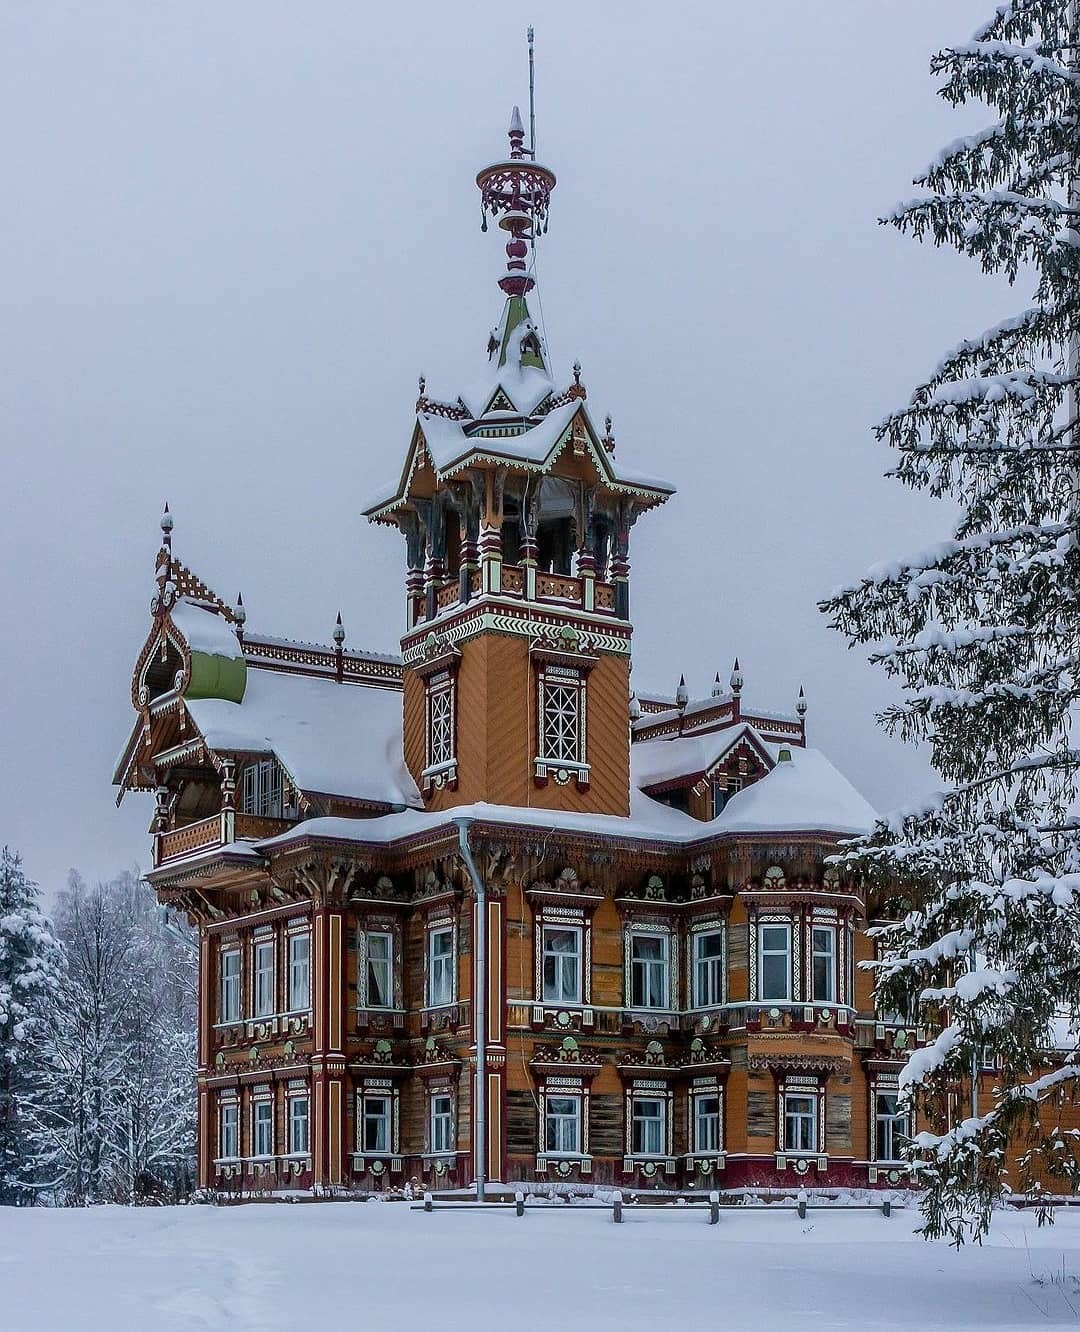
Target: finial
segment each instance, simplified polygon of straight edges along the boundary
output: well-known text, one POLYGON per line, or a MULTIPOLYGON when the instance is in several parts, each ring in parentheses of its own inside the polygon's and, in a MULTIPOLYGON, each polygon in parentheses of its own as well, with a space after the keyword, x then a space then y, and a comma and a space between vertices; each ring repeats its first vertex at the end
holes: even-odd
POLYGON ((613 453, 615 448, 615 438, 613 432, 613 423, 611 415, 609 414, 605 416, 605 433, 601 441, 605 448, 609 453, 613 453))
POLYGON ((736 657, 729 683, 732 691, 737 695, 741 692, 744 682, 744 678, 740 666, 738 657, 736 657))
POLYGON ((572 368, 575 384, 576 385, 580 384, 581 369, 582 369, 580 362, 576 359, 572 368))
POLYGON ((234 613, 234 617, 238 625, 243 626, 247 617, 241 592, 238 592, 236 607, 234 613))
POLYGON ((524 131, 519 110, 515 106, 509 128, 510 149, 509 158, 487 166, 478 173, 476 181, 481 193, 482 230, 486 230, 489 213, 510 236, 506 245, 507 270, 498 283, 507 296, 524 296, 536 286, 527 261, 530 244, 534 243, 537 235, 546 230, 549 201, 557 179, 551 171, 531 160, 524 146, 524 131))
POLYGON ((724 690, 720 678, 719 672, 717 670, 712 689, 712 697, 718 697, 723 696, 724 690))
POLYGON ((676 690, 675 697, 676 707, 681 710, 687 706, 689 699, 689 695, 684 675, 680 675, 679 683, 676 690))
POLYGON ((535 124, 535 75, 534 52, 534 29, 530 24, 527 33, 529 72, 529 100, 530 126, 529 157, 535 160, 536 143, 535 124))
POLYGON ((520 160, 524 155, 523 141, 524 137, 524 130, 519 109, 515 104, 513 108, 508 133, 510 144, 510 154, 511 160, 520 160))
POLYGON ((800 686, 795 708, 797 714, 801 720, 805 718, 808 706, 806 700, 804 688, 800 686))
POLYGON ((169 507, 168 502, 165 502, 164 509, 160 522, 160 527, 163 534, 163 544, 167 547, 171 549, 171 534, 173 529, 174 523, 169 507))
POLYGON ((641 715, 641 708, 640 703, 635 692, 632 691, 630 696, 629 709, 630 718, 632 722, 638 720, 641 715))
POLYGON ((426 389, 426 377, 422 372, 418 378, 418 386, 419 394, 422 398, 426 389))
POLYGON ((344 642, 346 636, 342 621, 341 613, 338 612, 335 625, 333 632, 333 639, 335 643, 340 648, 344 642))

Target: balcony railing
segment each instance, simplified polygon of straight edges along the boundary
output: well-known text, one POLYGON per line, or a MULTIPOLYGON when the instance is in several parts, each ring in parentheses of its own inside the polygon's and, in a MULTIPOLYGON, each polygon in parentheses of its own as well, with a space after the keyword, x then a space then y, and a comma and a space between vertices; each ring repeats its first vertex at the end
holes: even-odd
POLYGON ((291 820, 252 815, 243 812, 224 811, 214 815, 167 831, 157 836, 155 861, 157 865, 241 839, 255 840, 273 836, 291 827, 291 820))
MULTIPOLYGON (((614 615, 616 611, 615 585, 611 583, 592 579, 592 607, 586 606, 586 579, 576 575, 551 573, 536 571, 534 602, 574 609, 591 609, 606 615, 614 615)), ((501 596, 526 599, 528 583, 525 567, 505 564, 501 568, 501 596)), ((435 613, 440 613, 458 604, 460 597, 460 583, 457 576, 445 580, 434 590, 435 613)), ((480 571, 472 570, 469 576, 469 595, 473 597, 480 595, 482 584, 480 571)), ((417 623, 421 621, 424 611, 419 602, 416 607, 417 623)))

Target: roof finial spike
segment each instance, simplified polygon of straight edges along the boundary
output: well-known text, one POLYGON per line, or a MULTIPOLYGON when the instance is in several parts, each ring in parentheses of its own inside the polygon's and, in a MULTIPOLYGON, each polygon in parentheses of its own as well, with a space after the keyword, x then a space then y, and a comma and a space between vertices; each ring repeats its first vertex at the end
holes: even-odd
POLYGON ((242 626, 246 621, 247 615, 242 596, 242 592, 238 592, 236 606, 234 613, 234 617, 238 625, 242 626))
POLYGON ((679 683, 676 690, 675 697, 676 707, 680 710, 684 709, 687 705, 689 700, 689 694, 684 675, 680 675, 679 683))
POLYGON ((169 507, 168 503, 166 500, 160 523, 160 527, 163 534, 163 544, 171 550, 171 534, 173 529, 174 523, 169 507))
POLYGON ((724 693, 724 689, 720 677, 719 671, 715 672, 715 677, 711 693, 713 697, 721 697, 724 693))
POLYGON ((744 683, 744 678, 740 666, 738 657, 736 657, 729 683, 733 693, 738 696, 741 691, 744 683))
POLYGON ((515 104, 513 108, 508 133, 510 144, 510 160, 520 160, 526 155, 523 144, 524 138, 524 132, 519 109, 515 104))
POLYGON ((808 708, 804 688, 800 685, 795 707, 796 712, 800 719, 804 721, 808 708))
POLYGON ((613 421, 611 415, 609 414, 605 416, 605 433, 601 441, 608 452, 613 454, 615 447, 615 437, 613 433, 613 421))
POLYGON ((535 123, 535 71, 534 48, 534 29, 530 24, 527 29, 527 34, 529 69, 529 114, 530 124, 529 147, 528 152, 530 157, 535 161, 536 146, 535 123))

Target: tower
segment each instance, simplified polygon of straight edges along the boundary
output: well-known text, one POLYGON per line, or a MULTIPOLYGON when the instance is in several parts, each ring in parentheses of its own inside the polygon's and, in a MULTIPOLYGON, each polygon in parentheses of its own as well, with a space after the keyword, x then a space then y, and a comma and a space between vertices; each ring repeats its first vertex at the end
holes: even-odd
POLYGON ((404 666, 404 750, 406 762, 430 809, 478 802, 621 815, 629 814, 629 536, 638 515, 669 498, 672 487, 618 467, 610 418, 602 435, 591 420, 578 364, 567 387, 556 387, 541 326, 529 310, 528 297, 536 285, 530 258, 546 222, 556 175, 536 161, 515 106, 509 128, 509 156, 478 172, 484 231, 490 217, 507 233, 502 315, 487 341, 486 364, 476 386, 446 401, 431 397, 422 376, 412 436, 398 484, 365 511, 370 520, 399 527, 406 541, 406 627, 400 644, 404 666))

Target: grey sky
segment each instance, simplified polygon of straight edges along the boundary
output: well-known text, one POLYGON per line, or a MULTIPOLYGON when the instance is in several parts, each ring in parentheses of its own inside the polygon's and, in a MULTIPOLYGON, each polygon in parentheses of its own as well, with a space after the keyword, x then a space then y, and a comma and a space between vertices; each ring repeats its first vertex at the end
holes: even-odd
POLYGON ((393 651, 402 624, 402 541, 360 519, 362 501, 400 466, 420 370, 436 395, 471 381, 501 304, 499 233, 480 234, 475 170, 503 152, 510 106, 527 99, 524 26, 537 25, 539 154, 560 177, 538 267, 550 351, 562 378, 578 356, 595 416, 613 413, 621 457, 676 482, 681 493, 636 527, 631 552, 636 685, 670 689, 682 670, 698 694, 740 654, 749 698, 789 707, 801 682, 810 700, 809 733, 876 805, 891 808, 928 784, 922 761, 875 730, 873 713, 887 698, 881 676, 824 626, 814 599, 875 561, 946 534, 948 511, 880 479, 889 458, 868 432, 948 347, 1020 306, 955 255, 920 247, 875 223, 941 145, 989 118, 952 112, 934 96, 926 60, 935 47, 966 38, 992 7, 989 0, 829 0, 825 3, 594 4, 369 6, 357 3, 13 3, 0 7, 0 121, 5 125, 5 205, 0 218, 0 275, 8 312, 0 332, 0 566, 4 573, 0 695, 0 838, 23 850, 29 871, 52 892, 73 864, 95 877, 146 859, 150 802, 129 797, 116 812, 110 770, 132 719, 127 685, 146 630, 161 500, 171 501, 176 552, 228 600, 242 588, 252 628, 326 641, 339 607, 352 645, 393 651))

